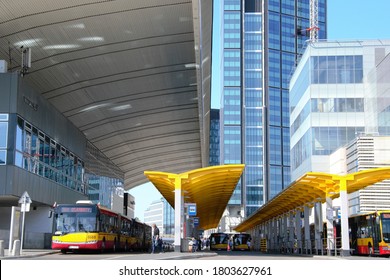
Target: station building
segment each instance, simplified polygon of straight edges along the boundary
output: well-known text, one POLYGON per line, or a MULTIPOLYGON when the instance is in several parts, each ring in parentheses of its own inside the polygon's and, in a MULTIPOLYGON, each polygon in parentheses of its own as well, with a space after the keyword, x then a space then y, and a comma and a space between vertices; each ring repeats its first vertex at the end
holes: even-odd
POLYGON ((31 9, 25 9, 23 0, 4 3, 0 13, 0 31, 2 35, 0 39, 0 238, 8 245, 12 207, 20 206, 18 200, 26 191, 32 200, 30 212, 26 213, 25 239, 23 244, 25 248, 41 248, 50 246, 51 221, 47 217, 52 205, 89 199, 123 214, 132 216, 134 201, 126 192, 149 181, 143 172, 148 169, 179 173, 209 165, 210 102, 212 1, 197 1, 181 2, 169 0, 149 1, 91 1, 81 4, 70 1, 53 1, 44 3, 40 0, 30 0, 31 9))
POLYGON ((20 195, 26 191, 33 202, 30 211, 26 215, 26 233, 25 244, 26 248, 37 248, 50 247, 50 241, 52 229, 48 213, 54 203, 74 203, 78 200, 91 200, 105 207, 123 213, 124 202, 123 173, 89 142, 85 136, 74 125, 24 82, 18 73, 0 73, 0 130, 0 194, 0 238, 8 245, 12 206, 17 206, 20 195))

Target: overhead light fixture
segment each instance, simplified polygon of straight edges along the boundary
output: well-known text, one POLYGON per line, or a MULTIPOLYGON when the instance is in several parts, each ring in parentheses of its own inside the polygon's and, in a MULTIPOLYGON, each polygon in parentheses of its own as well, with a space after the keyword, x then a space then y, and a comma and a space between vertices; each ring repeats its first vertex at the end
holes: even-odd
POLYGON ((91 111, 96 109, 110 105, 110 103, 105 103, 103 104, 93 105, 83 109, 79 111, 79 113, 91 111))
POLYGON ((78 41, 87 42, 99 42, 104 41, 104 38, 103 37, 95 36, 93 37, 87 37, 79 38, 78 41))
POLYGON ((73 44, 59 44, 57 45, 51 45, 43 47, 44 50, 49 50, 62 49, 66 49, 79 48, 80 46, 81 45, 73 44))
POLYGON ((18 48, 23 47, 25 48, 30 47, 37 46, 40 41, 42 41, 42 39, 38 38, 34 39, 32 39, 22 40, 15 43, 14 44, 15 47, 20 47, 18 48))
POLYGON ((112 108, 110 108, 110 110, 115 111, 119 111, 129 109, 133 107, 129 104, 125 104, 123 105, 119 105, 112 108))
POLYGON ((66 28, 70 28, 81 29, 85 29, 86 27, 84 23, 77 23, 75 24, 74 24, 66 26, 66 28))
POLYGON ((198 67, 199 66, 195 63, 187 63, 189 64, 185 64, 185 68, 192 69, 194 69, 198 67))

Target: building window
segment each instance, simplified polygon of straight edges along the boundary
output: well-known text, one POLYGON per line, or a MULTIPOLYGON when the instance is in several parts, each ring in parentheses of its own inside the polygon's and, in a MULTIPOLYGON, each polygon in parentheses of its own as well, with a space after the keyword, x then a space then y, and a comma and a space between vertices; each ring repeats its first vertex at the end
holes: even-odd
POLYGON ((86 193, 84 173, 84 162, 67 149, 62 146, 49 136, 20 117, 17 120, 16 135, 15 165, 28 171, 56 182, 66 187, 82 193, 86 193))
POLYGON ((8 114, 0 114, 0 165, 5 165, 6 163, 7 146, 8 130, 8 114))
POLYGON ((363 60, 362 56, 353 56, 314 56, 310 58, 311 64, 311 83, 316 84, 343 84, 358 83, 362 83, 363 75, 363 60))
POLYGON ((248 13, 258 13, 262 11, 262 6, 261 8, 262 2, 263 1, 257 0, 246 0, 245 3, 245 12, 248 13))

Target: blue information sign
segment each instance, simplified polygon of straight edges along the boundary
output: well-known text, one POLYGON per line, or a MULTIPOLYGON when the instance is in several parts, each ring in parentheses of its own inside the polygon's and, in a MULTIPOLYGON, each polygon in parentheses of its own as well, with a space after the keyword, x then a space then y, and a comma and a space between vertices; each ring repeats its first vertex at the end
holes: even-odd
POLYGON ((197 214, 196 204, 194 203, 189 204, 191 203, 187 204, 188 210, 188 215, 191 216, 196 216, 197 214))
POLYGON ((195 217, 193 218, 194 226, 198 226, 199 224, 199 218, 197 217, 195 217))

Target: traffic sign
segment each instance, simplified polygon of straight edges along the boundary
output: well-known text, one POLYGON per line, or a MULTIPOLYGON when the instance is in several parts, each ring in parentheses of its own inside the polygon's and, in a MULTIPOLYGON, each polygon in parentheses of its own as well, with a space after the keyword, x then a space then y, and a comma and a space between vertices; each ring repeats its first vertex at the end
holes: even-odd
POLYGON ((188 210, 188 212, 187 212, 189 216, 196 216, 197 214, 197 212, 196 203, 189 203, 187 204, 188 210))
POLYGON ((198 226, 199 224, 199 217, 193 217, 193 220, 194 226, 198 226))
POLYGON ((32 203, 32 201, 28 193, 27 192, 26 190, 22 195, 18 202, 18 203, 23 204, 28 204, 32 203))
POLYGON ((22 220, 21 236, 20 255, 22 254, 23 245, 24 237, 24 231, 25 217, 25 213, 30 211, 30 205, 32 202, 32 200, 26 190, 22 195, 18 202, 21 204, 21 212, 23 213, 22 220))

